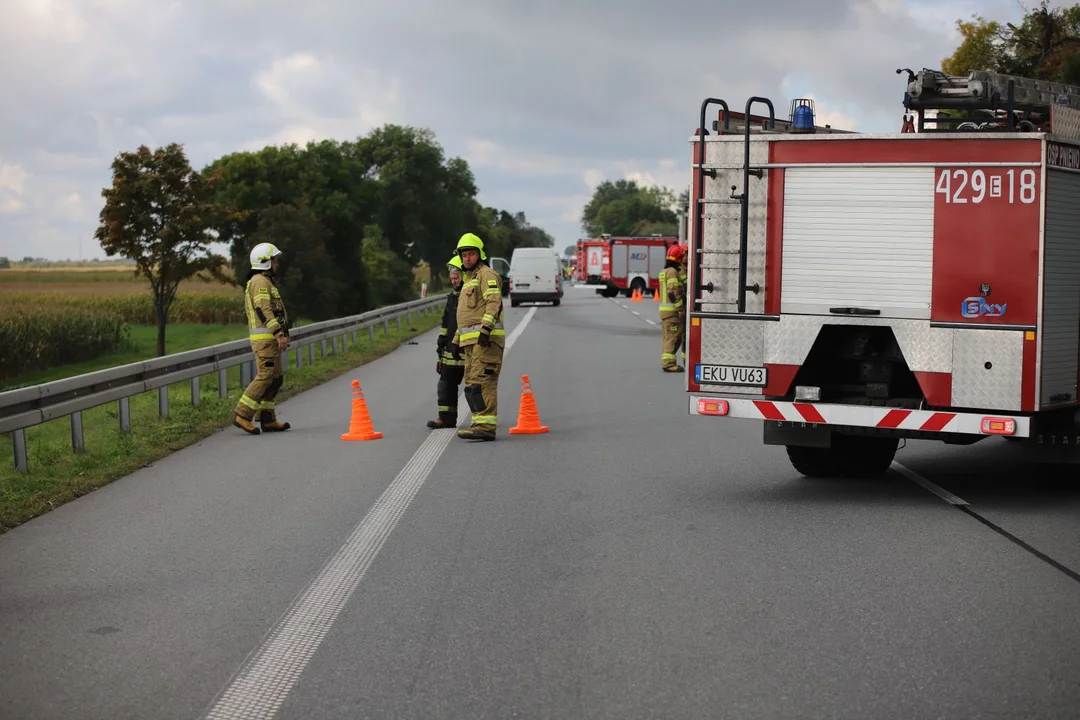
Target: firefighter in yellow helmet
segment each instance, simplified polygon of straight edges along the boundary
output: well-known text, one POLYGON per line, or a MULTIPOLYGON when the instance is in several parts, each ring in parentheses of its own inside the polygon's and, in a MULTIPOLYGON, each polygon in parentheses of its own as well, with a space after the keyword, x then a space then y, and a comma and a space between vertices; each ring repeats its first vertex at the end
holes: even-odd
POLYGON ((291 424, 279 422, 276 416, 275 399, 283 383, 282 353, 289 346, 289 329, 287 315, 282 298, 272 279, 278 268, 281 251, 271 243, 259 243, 250 253, 251 267, 244 292, 246 313, 249 326, 249 340, 255 356, 256 376, 246 388, 234 410, 235 416, 233 424, 248 433, 257 435, 261 430, 252 423, 258 414, 262 431, 277 432, 288 430, 291 424))
POLYGON ((497 391, 505 344, 505 332, 502 322, 502 310, 501 277, 486 263, 487 257, 482 240, 474 234, 466 233, 460 238, 456 249, 465 274, 457 309, 457 330, 454 342, 460 346, 465 357, 464 395, 472 413, 470 428, 458 430, 458 436, 465 439, 495 440, 497 421, 497 391))
POLYGON ((677 354, 681 347, 686 355, 683 344, 685 328, 686 296, 686 285, 684 280, 685 262, 687 251, 686 245, 680 243, 671 246, 667 252, 665 266, 659 276, 659 286, 660 298, 659 313, 662 330, 662 348, 661 365, 664 372, 684 372, 684 368, 677 364, 677 354))
POLYGON ((456 427, 458 409, 457 402, 458 389, 464 377, 465 363, 461 348, 455 342, 457 326, 457 312, 459 296, 462 284, 462 260, 456 255, 448 262, 448 273, 451 284, 451 292, 447 295, 437 347, 438 357, 436 369, 440 377, 437 386, 438 418, 427 422, 427 427, 435 429, 456 427))

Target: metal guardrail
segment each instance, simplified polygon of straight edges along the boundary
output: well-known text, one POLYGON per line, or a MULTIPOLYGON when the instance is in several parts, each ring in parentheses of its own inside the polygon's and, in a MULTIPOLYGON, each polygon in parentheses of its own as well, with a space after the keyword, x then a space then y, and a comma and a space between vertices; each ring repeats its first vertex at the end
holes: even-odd
MULTIPOLYGON (((254 356, 247 338, 240 340, 138 362, 0 393, 0 433, 10 433, 13 441, 15 469, 23 474, 28 472, 25 429, 69 415, 71 419, 72 450, 77 453, 84 450, 82 411, 113 402, 119 402, 119 420, 122 432, 129 432, 131 420, 129 398, 157 388, 159 416, 168 416, 169 386, 187 379, 190 383, 192 405, 200 404, 201 377, 217 371, 219 397, 228 397, 227 369, 241 365, 241 385, 246 386, 254 375, 254 356)), ((335 355, 340 337, 342 351, 346 350, 347 336, 351 334, 354 345, 357 332, 367 329, 370 340, 374 338, 375 326, 382 324, 385 332, 389 332, 389 322, 396 319, 400 331, 403 317, 411 321, 413 313, 429 313, 444 306, 446 295, 440 294, 370 311, 362 314, 315 323, 290 329, 290 348, 282 355, 285 368, 289 368, 289 357, 294 351, 297 368, 304 365, 303 348, 307 348, 308 364, 315 363, 315 343, 321 344, 320 357, 327 357, 327 341, 332 341, 335 355)))

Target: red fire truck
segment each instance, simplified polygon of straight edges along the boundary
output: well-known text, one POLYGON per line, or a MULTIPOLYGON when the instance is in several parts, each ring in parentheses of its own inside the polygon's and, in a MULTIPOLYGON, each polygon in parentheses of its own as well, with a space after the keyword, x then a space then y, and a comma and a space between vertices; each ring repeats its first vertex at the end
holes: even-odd
POLYGON ((737 117, 721 99, 704 100, 693 151, 686 387, 691 415, 763 420, 765 444, 786 446, 790 461, 803 476, 876 476, 888 470, 901 438, 935 439, 952 444, 971 444, 995 435, 1015 440, 1033 461, 1069 461, 1080 442, 1080 414, 1077 391, 1080 360, 1080 88, 985 72, 962 77, 908 70, 903 129, 895 134, 844 133, 814 125, 812 102, 796 99, 787 122, 777 122, 771 101, 754 97, 737 117), (710 135, 705 128, 707 107, 723 107, 710 135), (754 103, 768 108, 768 119, 749 116, 754 103))
POLYGON ((664 266, 667 248, 678 242, 678 238, 655 235, 644 237, 615 237, 605 234, 598 239, 578 241, 579 272, 583 272, 586 284, 603 286, 596 288, 596 292, 605 297, 614 297, 621 292, 629 298, 636 291, 655 293, 659 287, 658 276, 664 266))
POLYGON ((578 282, 593 285, 598 285, 602 283, 605 277, 609 277, 610 259, 606 241, 593 239, 578 239, 575 261, 575 278, 578 282))

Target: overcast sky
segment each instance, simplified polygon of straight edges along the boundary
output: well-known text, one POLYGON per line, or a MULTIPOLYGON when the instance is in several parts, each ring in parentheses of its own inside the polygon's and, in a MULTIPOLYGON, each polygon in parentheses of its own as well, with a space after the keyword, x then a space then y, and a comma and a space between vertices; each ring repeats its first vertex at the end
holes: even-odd
POLYGON ((958 44, 954 21, 976 14, 1011 21, 1022 15, 1015 1, 958 0, 546 0, 411 0, 397 4, 382 0, 2 0, 0 9, 0 256, 60 258, 105 257, 93 238, 113 156, 139 146, 183 142, 196 169, 228 151, 325 138, 352 139, 387 121, 431 127, 448 154, 466 157, 476 174, 482 203, 524 213, 555 236, 559 252, 580 237, 579 212, 599 180, 628 177, 681 190, 689 183, 689 141, 703 97, 719 96, 740 108, 750 94, 770 97, 785 117, 791 97, 814 97, 821 121, 862 131, 899 131, 903 84, 896 67, 936 67, 958 44))

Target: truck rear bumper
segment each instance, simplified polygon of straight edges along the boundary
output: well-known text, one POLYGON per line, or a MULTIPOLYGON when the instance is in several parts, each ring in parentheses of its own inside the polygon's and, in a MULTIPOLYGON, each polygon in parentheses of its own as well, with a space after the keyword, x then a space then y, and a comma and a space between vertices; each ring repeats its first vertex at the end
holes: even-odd
POLYGON ((1029 437, 1031 431, 1030 418, 1006 413, 982 413, 914 410, 874 406, 760 400, 726 397, 700 393, 689 393, 689 413, 693 415, 803 423, 810 425, 841 426, 932 433, 992 436, 1029 437))

